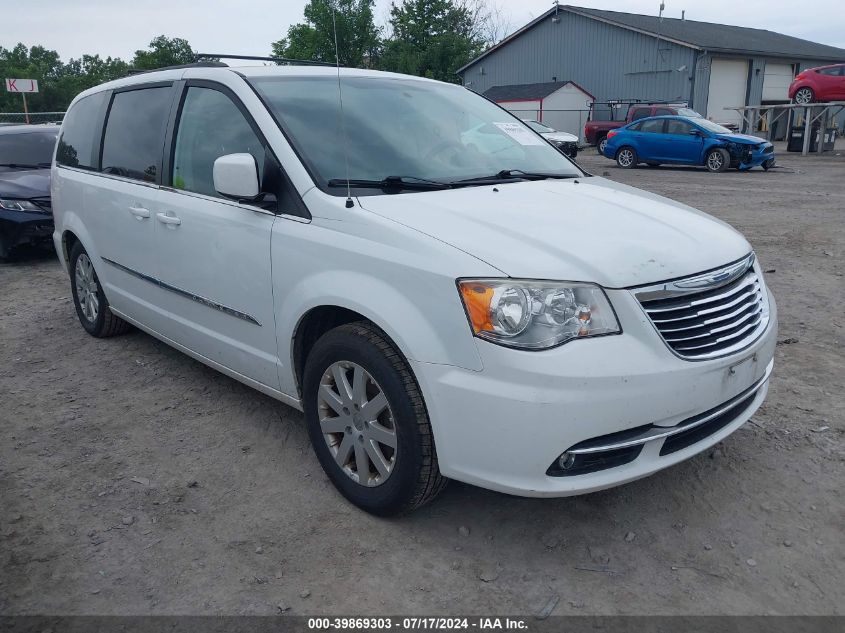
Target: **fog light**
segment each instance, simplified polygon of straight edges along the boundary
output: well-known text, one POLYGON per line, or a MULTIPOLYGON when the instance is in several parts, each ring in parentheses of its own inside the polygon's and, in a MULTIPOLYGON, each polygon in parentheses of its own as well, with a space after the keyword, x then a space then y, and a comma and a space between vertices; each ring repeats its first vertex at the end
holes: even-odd
POLYGON ((576 455, 572 453, 566 452, 559 457, 558 461, 559 467, 563 470, 567 470, 571 468, 574 464, 576 459, 576 455))

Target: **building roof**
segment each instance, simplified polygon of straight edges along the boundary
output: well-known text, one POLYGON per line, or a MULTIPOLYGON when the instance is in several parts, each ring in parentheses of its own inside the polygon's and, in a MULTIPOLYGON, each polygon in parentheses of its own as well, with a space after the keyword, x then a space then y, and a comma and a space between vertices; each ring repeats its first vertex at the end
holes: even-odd
POLYGON ((524 84, 493 86, 482 94, 489 99, 498 102, 532 100, 544 99, 566 85, 571 84, 584 93, 592 98, 593 96, 574 82, 570 81, 557 81, 551 82, 524 84))
POLYGON ((459 73, 473 65, 489 54, 508 43, 558 11, 564 11, 594 19, 623 28, 654 36, 688 47, 718 53, 754 54, 793 59, 804 59, 836 62, 845 61, 845 49, 830 46, 766 30, 665 17, 661 20, 656 16, 635 14, 563 5, 549 10, 480 55, 457 71, 459 73))

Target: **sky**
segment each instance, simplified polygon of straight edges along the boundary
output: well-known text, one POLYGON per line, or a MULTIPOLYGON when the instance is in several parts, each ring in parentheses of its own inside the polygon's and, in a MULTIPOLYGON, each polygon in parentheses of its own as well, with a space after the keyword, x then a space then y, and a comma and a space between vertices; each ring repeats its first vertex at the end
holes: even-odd
MULTIPOLYGON (((0 0, 3 28, 0 32, 0 46, 10 47, 21 41, 28 46, 39 44, 58 51, 64 60, 87 53, 131 59, 136 49, 144 48, 158 34, 186 38, 198 52, 261 55, 270 55, 270 43, 283 37, 291 24, 301 21, 305 0, 133 0, 40 0, 30 3, 17 0, 0 0)), ((665 16, 679 18, 683 9, 687 19, 767 29, 845 49, 845 14, 841 0, 665 0, 665 16)), ((551 7, 551 0, 489 0, 500 7, 513 32, 551 7)), ((608 0, 596 2, 586 0, 571 3, 578 6, 656 15, 661 0, 608 0)), ((391 0, 376 0, 376 21, 380 24, 387 20, 391 0)))

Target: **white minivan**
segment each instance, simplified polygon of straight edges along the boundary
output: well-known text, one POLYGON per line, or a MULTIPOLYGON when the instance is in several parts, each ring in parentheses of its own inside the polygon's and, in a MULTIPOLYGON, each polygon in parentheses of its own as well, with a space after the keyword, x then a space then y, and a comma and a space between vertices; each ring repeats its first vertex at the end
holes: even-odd
POLYGON ((55 247, 69 274, 78 320, 93 337, 112 336, 134 326, 222 372, 305 413, 305 424, 322 467, 344 497, 371 513, 392 514, 426 504, 452 479, 516 495, 547 497, 586 493, 637 479, 690 457, 725 438, 750 418, 766 397, 776 341, 776 309, 750 245, 730 226, 695 209, 586 173, 519 119, 464 87, 395 74, 308 66, 230 67, 217 63, 138 74, 90 89, 74 99, 62 126, 52 173, 55 247), (495 144, 466 143, 468 129, 499 138, 495 144))

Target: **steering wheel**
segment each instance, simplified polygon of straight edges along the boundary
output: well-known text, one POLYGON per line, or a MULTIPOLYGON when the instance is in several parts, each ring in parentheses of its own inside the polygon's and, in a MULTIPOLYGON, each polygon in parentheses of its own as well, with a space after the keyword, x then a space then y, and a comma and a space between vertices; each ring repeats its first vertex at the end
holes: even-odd
POLYGON ((448 149, 453 148, 459 150, 463 150, 464 146, 460 143, 456 141, 447 139, 439 142, 426 152, 424 156, 424 160, 429 160, 448 149))

